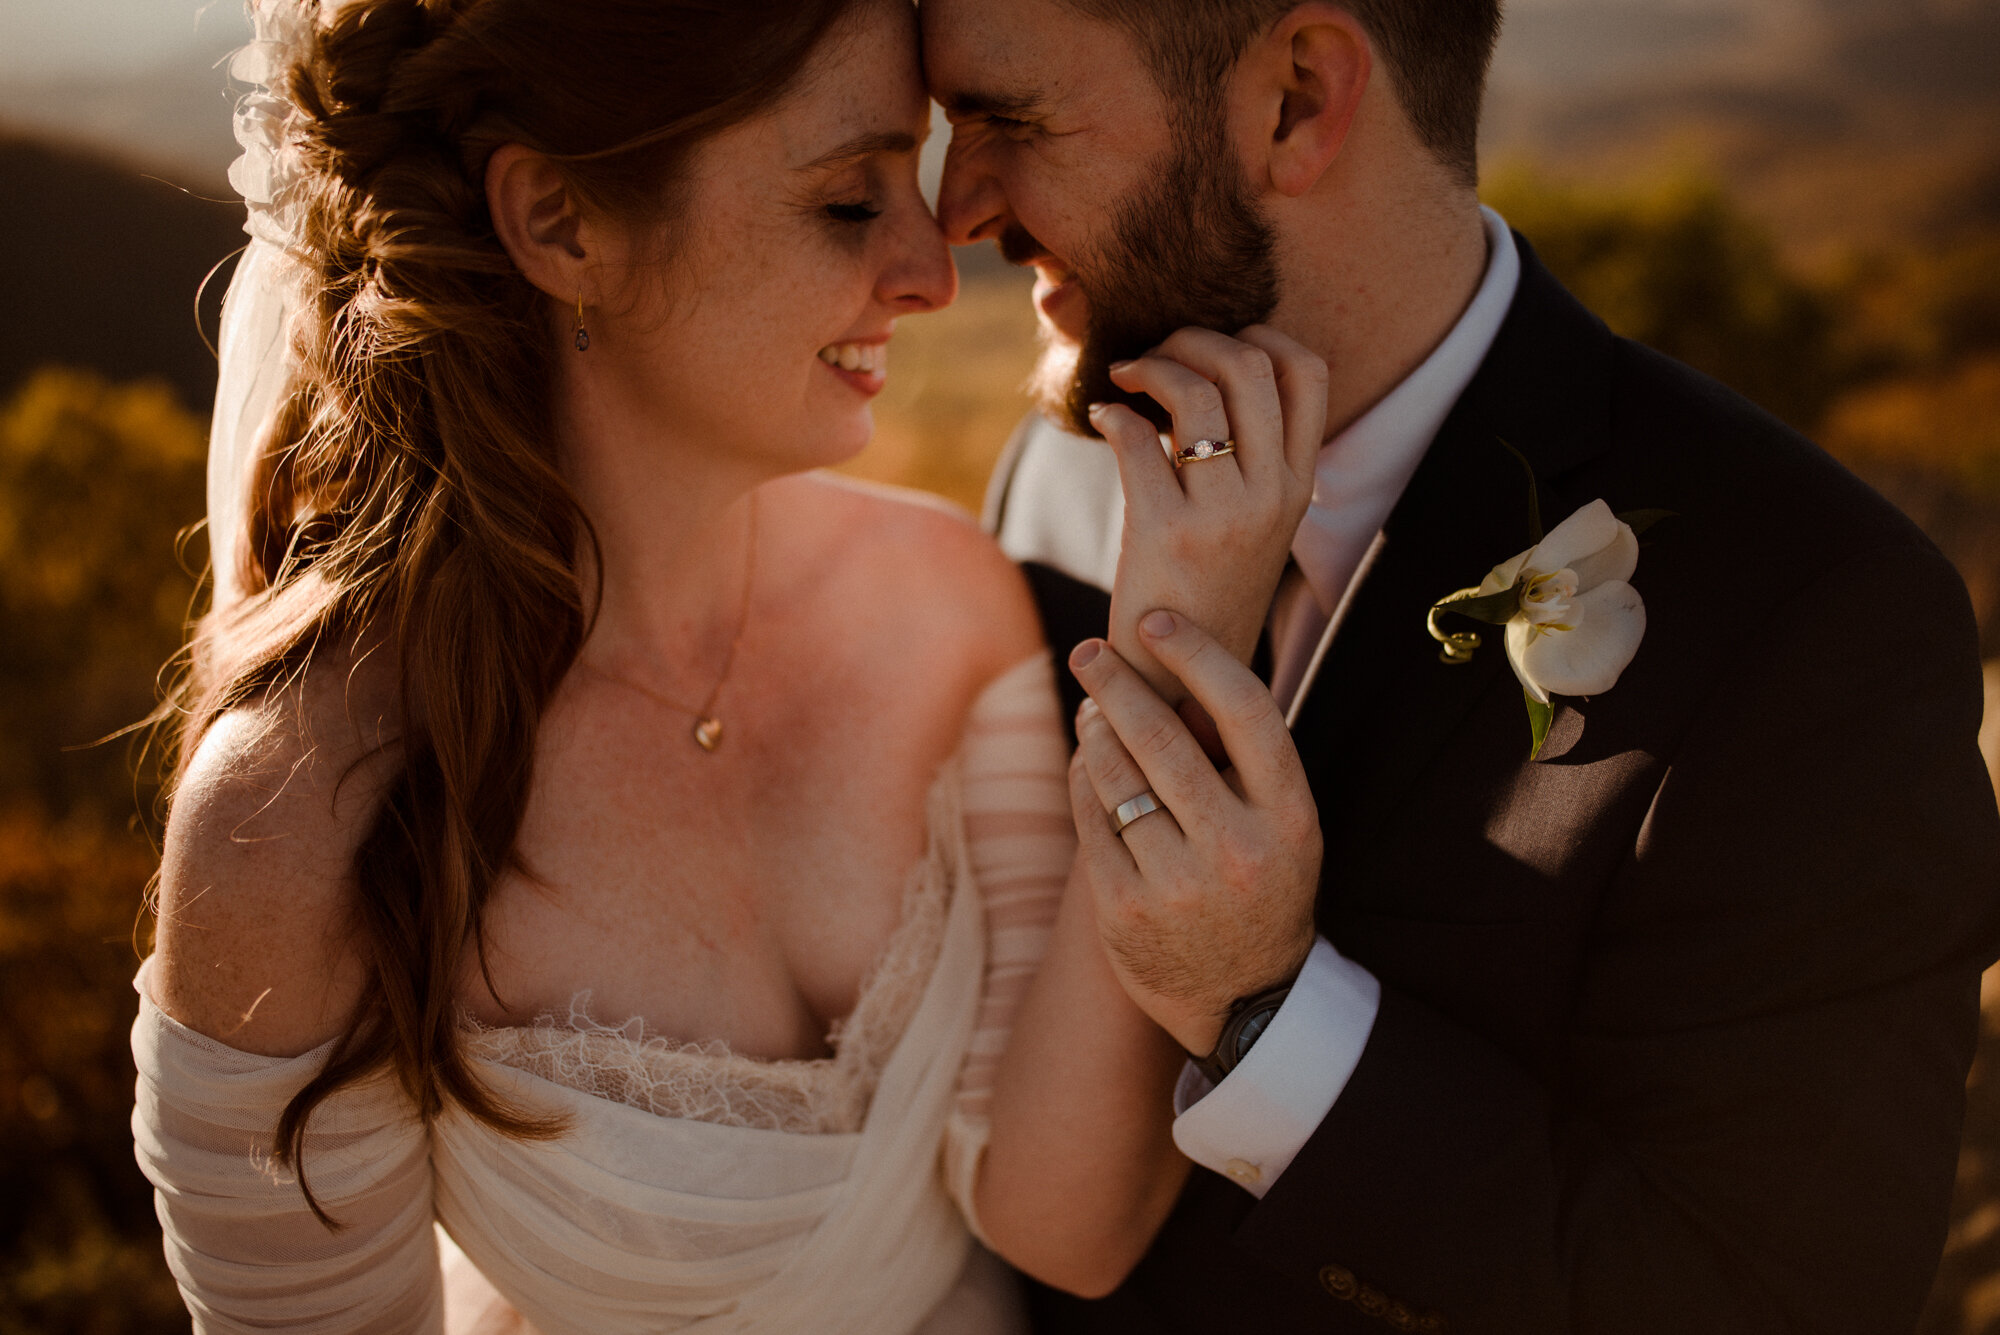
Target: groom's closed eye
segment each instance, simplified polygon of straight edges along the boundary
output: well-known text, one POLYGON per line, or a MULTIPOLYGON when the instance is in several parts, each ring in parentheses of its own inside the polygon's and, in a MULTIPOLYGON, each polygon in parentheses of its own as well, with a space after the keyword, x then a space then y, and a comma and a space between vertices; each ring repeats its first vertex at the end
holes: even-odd
POLYGON ((1027 127, 1041 100, 1039 94, 1027 92, 967 91, 950 95, 942 101, 948 122, 954 126, 975 122, 990 124, 1003 128, 1010 126, 1027 127))

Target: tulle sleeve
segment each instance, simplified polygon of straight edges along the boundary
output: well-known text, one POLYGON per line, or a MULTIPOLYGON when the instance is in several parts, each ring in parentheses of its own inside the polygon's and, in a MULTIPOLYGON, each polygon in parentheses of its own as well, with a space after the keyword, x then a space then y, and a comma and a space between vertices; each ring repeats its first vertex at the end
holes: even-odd
POLYGON ((146 997, 142 971, 140 1012, 131 1037, 138 1075, 133 1126, 138 1164, 154 1186, 167 1259, 193 1319, 195 1333, 283 1331, 381 1335, 442 1331, 440 1263, 432 1223, 432 1182, 428 1137, 408 1102, 387 1077, 341 1091, 320 1106, 310 1121, 303 1166, 315 1197, 341 1227, 331 1231, 310 1213, 295 1177, 270 1163, 271 1132, 285 1104, 324 1063, 326 1048, 285 1060, 239 1052, 177 1024, 146 997))
POLYGON ((1017 1009, 1045 952, 1077 845, 1067 791, 1068 748, 1059 713, 1050 658, 1044 653, 1011 669, 990 685, 971 711, 961 752, 967 849, 986 915, 988 951, 982 1004, 942 1149, 946 1184, 975 1234, 981 1233, 973 1206, 973 1187, 989 1134, 989 1112, 998 1065, 1017 1009))

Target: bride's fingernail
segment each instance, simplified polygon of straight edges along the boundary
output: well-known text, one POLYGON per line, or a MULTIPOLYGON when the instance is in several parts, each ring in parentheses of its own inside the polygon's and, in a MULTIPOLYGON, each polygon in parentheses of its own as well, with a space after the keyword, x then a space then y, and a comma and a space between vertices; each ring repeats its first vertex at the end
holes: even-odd
POLYGON ((1141 630, 1152 638, 1165 638, 1172 635, 1178 627, 1174 615, 1164 610, 1156 610, 1146 615, 1140 622, 1141 630))
POLYGON ((1089 697, 1085 697, 1078 709, 1076 718, 1079 729, 1100 712, 1095 700, 1089 697))
POLYGON ((1089 404, 1086 410, 1087 418, 1094 422, 1105 411, 1107 404, 1099 402, 1089 404))
POLYGON ((1080 670, 1086 667, 1098 657, 1102 644, 1100 640, 1092 639, 1078 644, 1073 650, 1069 660, 1072 670, 1080 670))
POLYGON ((1113 363, 1107 368, 1110 373, 1120 373, 1130 368, 1136 364, 1136 360, 1125 360, 1113 363))

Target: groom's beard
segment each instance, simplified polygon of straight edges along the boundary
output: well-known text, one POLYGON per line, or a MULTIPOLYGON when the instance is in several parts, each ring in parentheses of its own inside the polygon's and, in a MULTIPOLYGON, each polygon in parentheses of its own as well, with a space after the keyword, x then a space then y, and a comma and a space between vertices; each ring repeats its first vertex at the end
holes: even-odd
MULTIPOLYGON (((1163 430, 1170 424, 1165 410, 1150 397, 1130 395, 1110 382, 1109 366, 1144 354, 1183 326, 1200 326, 1230 334, 1267 319, 1279 298, 1274 236, 1250 196, 1218 115, 1177 135, 1164 169, 1150 174, 1152 186, 1117 207, 1107 248, 1072 260, 1072 273, 1087 303, 1087 331, 1079 348, 1048 335, 1032 387, 1044 411, 1078 434, 1096 435, 1086 416, 1091 403, 1127 403, 1163 430)), ((1002 237, 1001 249, 1011 257, 1041 249, 1024 234, 1002 237)))

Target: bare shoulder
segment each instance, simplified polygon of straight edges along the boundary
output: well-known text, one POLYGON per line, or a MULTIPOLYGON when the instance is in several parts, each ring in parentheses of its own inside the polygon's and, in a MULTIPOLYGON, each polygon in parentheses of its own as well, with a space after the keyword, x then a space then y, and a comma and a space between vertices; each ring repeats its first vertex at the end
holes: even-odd
POLYGON ((935 495, 821 473, 790 481, 801 503, 823 507, 833 523, 832 538, 840 547, 843 578, 856 586, 893 599, 902 616, 918 624, 926 642, 962 654, 967 671, 986 680, 1035 652, 1044 643, 1039 619, 1027 584, 1019 569, 969 513, 935 495))
POLYGON ((157 949, 149 970, 149 994, 173 1019, 240 1050, 284 1057, 306 1051, 340 1032, 362 985, 363 969, 351 941, 352 859, 374 818, 396 763, 381 706, 386 662, 316 661, 298 684, 223 715, 212 724, 187 762, 169 814, 160 875, 157 949))

